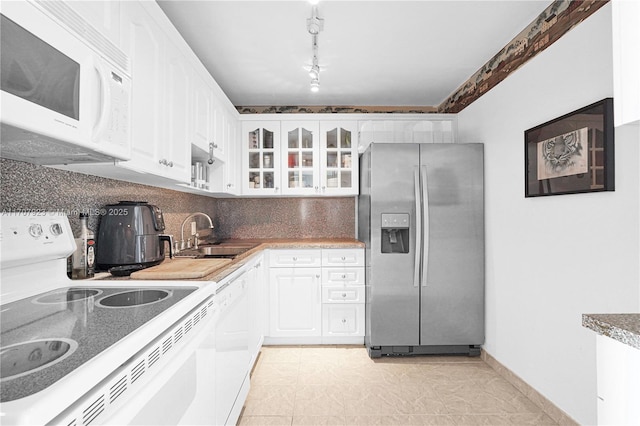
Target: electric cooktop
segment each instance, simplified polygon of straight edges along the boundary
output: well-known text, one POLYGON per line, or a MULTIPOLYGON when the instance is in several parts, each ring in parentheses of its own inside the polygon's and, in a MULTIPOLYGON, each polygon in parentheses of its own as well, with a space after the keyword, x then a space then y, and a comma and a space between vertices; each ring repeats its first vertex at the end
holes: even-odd
POLYGON ((0 316, 1 343, 0 352, 0 402, 13 401, 41 391, 93 358, 193 292, 198 287, 147 287, 143 288, 123 287, 64 287, 29 298, 2 305, 0 316))

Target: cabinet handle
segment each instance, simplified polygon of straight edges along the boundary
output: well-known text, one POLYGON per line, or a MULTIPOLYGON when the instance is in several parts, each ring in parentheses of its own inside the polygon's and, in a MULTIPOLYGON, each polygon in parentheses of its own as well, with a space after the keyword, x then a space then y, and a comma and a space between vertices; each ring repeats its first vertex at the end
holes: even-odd
POLYGON ((346 256, 342 256, 341 259, 342 261, 346 261, 346 256))
POLYGON ((297 257, 293 257, 292 260, 295 262, 298 260, 297 257))
POLYGON ((340 277, 342 277, 342 279, 346 279, 346 274, 344 274, 340 277))
POLYGON ((216 144, 212 142, 212 143, 209 144, 209 157, 208 161, 207 161, 209 165, 212 165, 214 162, 215 161, 213 157, 214 157, 213 150, 218 147, 217 144, 216 144))
POLYGON ((343 293, 342 296, 344 298, 346 298, 347 294, 346 296, 346 293, 343 293))
POLYGON ((343 318, 342 321, 343 325, 344 324, 348 321, 347 320, 343 318))

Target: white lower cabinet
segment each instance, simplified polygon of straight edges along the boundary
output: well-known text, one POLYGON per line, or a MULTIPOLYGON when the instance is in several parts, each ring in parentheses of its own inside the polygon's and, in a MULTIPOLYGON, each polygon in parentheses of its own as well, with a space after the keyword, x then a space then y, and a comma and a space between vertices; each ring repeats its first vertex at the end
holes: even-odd
POLYGON ((322 312, 323 320, 323 336, 330 337, 339 337, 364 336, 364 303, 353 303, 332 303, 330 304, 323 304, 322 312))
POLYGON ((596 338, 597 362, 597 413, 598 425, 640 425, 640 407, 638 403, 640 397, 640 350, 612 338, 598 334, 596 338))
POLYGON ((326 249, 322 251, 323 323, 322 335, 324 343, 362 344, 364 340, 365 310, 365 287, 364 264, 364 251, 360 249, 326 249))
POLYGON ((269 281, 270 287, 270 325, 269 336, 274 337, 312 337, 321 335, 321 306, 320 283, 321 272, 320 268, 309 267, 297 268, 272 268, 271 267, 269 281))
POLYGON ((264 341, 269 344, 362 344, 364 340, 364 256, 363 249, 327 249, 269 250, 269 326, 264 341))

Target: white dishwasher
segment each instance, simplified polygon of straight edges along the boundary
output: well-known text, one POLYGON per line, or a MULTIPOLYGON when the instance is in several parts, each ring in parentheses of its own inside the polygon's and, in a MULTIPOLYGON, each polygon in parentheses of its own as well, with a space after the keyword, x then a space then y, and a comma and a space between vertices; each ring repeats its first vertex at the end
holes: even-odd
POLYGON ((216 371, 215 384, 216 394, 215 401, 216 425, 235 425, 240 415, 245 400, 249 391, 249 366, 250 362, 248 322, 248 303, 247 272, 235 277, 230 277, 222 283, 216 293, 217 319, 215 328, 216 344, 216 371))

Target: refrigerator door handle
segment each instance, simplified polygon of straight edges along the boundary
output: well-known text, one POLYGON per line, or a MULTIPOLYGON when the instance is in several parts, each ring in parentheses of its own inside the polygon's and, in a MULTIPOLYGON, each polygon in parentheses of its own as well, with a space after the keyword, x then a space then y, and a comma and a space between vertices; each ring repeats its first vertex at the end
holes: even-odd
POLYGON ((421 260, 422 261, 421 266, 422 270, 421 281, 422 288, 427 286, 427 278, 429 254, 429 241, 430 237, 429 232, 429 195, 428 188, 427 167, 422 164, 420 175, 422 193, 421 196, 422 204, 423 208, 421 213, 424 230, 422 237, 424 240, 422 247, 424 253, 421 260))
POLYGON ((416 208, 415 219, 416 223, 415 230, 415 249, 414 272, 414 287, 419 287, 420 283, 420 275, 422 251, 422 213, 420 181, 420 172, 419 167, 415 167, 414 174, 415 196, 415 210, 416 208))

